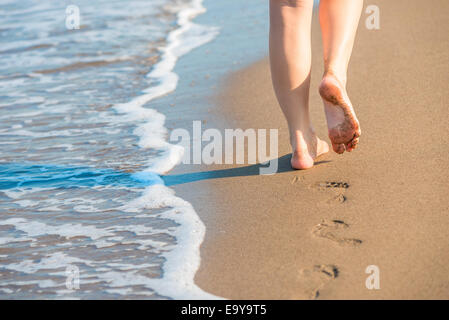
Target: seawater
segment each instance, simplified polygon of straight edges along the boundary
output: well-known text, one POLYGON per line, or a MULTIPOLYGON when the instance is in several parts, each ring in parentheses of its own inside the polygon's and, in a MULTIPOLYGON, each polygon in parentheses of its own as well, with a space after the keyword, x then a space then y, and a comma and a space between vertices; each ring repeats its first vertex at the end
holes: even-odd
POLYGON ((193 279, 200 262, 199 249, 206 229, 189 202, 177 197, 159 176, 171 169, 181 160, 183 149, 166 141, 165 115, 151 108, 151 101, 176 90, 179 77, 174 70, 179 57, 216 38, 219 28, 195 23, 195 17, 205 12, 201 0, 144 0, 14 1, 0 0, 0 298, 65 298, 69 299, 136 298, 218 298, 203 291, 194 284, 193 279), (80 10, 80 30, 66 29, 66 6, 76 4, 80 10), (67 286, 68 273, 74 266, 78 270, 80 289, 67 286))

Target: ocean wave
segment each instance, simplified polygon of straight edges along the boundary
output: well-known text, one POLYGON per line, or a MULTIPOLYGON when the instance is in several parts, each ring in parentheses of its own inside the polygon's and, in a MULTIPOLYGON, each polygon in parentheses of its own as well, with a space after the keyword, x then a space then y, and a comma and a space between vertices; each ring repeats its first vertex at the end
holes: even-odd
MULTIPOLYGON (((192 19, 207 10, 202 6, 202 0, 194 0, 180 10, 177 15, 178 28, 170 32, 167 38, 167 46, 161 49, 161 58, 146 77, 156 84, 144 90, 143 94, 126 103, 119 104, 114 106, 115 110, 119 113, 128 115, 135 119, 146 119, 147 121, 137 126, 134 133, 140 137, 139 146, 143 148, 150 148, 157 149, 160 154, 157 158, 151 159, 146 169, 134 176, 144 180, 144 172, 151 173, 163 174, 169 171, 181 161, 184 151, 181 146, 171 144, 166 141, 167 131, 164 125, 166 116, 153 109, 145 108, 144 105, 153 100, 175 90, 178 82, 178 76, 174 71, 175 66, 178 59, 192 50, 212 40, 218 35, 219 31, 217 27, 204 26, 194 23, 192 19)), ((160 294, 174 298, 215 299, 220 298, 203 291, 194 283, 194 276, 200 264, 200 255, 199 248, 204 239, 205 227, 194 210, 191 204, 175 196, 173 190, 163 185, 154 185, 146 188, 142 196, 124 207, 124 211, 136 211, 142 208, 151 209, 162 207, 173 207, 173 209, 164 212, 163 216, 177 222, 180 226, 175 234, 178 243, 172 250, 165 253, 164 274, 162 279, 151 279, 151 286, 160 294)))
POLYGON ((205 11, 200 0, 129 1, 126 13, 122 10, 123 3, 103 1, 101 15, 87 1, 79 3, 86 26, 78 33, 62 29, 53 13, 64 8, 63 4, 55 2, 44 6, 28 1, 23 3, 11 2, 8 16, 2 16, 4 50, 13 50, 0 55, 2 91, 0 138, 0 243, 5 249, 0 267, 4 275, 0 284, 0 297, 19 298, 108 298, 125 296, 131 298, 219 298, 203 291, 192 281, 200 263, 199 248, 204 238, 205 228, 191 204, 177 196, 164 182, 163 174, 179 163, 183 152, 181 147, 168 143, 164 115, 145 104, 176 90, 179 77, 174 70, 179 57, 213 39, 219 32, 218 28, 195 24, 192 19, 205 11), (82 290, 71 291, 66 288, 65 268, 70 265, 79 267, 82 290), (121 59, 124 65, 104 63, 121 59), (43 17, 47 19, 47 23, 39 24, 43 17), (28 22, 23 29, 21 19, 28 22), (46 70, 42 75, 35 70, 46 70), (152 60, 145 64, 149 54, 152 60), (136 97, 126 102, 131 95, 136 97))

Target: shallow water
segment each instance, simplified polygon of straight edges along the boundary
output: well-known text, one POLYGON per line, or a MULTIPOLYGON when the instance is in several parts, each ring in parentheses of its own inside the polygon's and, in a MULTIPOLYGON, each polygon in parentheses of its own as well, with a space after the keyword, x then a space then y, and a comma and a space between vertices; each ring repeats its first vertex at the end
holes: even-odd
POLYGON ((193 284, 193 276, 199 264, 199 247, 204 234, 204 227, 188 202, 174 196, 171 190, 164 186, 158 174, 176 164, 180 151, 165 142, 164 116, 146 106, 151 100, 176 89, 176 75, 172 71, 178 57, 214 38, 217 30, 189 23, 190 19, 202 12, 201 1, 138 0, 76 1, 82 17, 80 30, 67 30, 65 24, 67 1, 0 1, 0 280, 0 298, 156 298, 209 297, 193 284), (80 289, 71 290, 67 283, 74 266, 79 276, 80 289), (188 45, 179 41, 183 38, 189 40, 188 45))

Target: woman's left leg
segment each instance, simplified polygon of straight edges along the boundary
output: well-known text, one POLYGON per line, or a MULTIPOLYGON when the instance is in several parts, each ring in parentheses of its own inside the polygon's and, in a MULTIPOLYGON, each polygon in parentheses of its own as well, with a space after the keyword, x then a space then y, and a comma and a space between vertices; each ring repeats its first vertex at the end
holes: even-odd
POLYGON ((321 0, 319 11, 323 43, 324 65, 325 69, 322 81, 320 85, 320 93, 322 97, 325 109, 329 132, 329 137, 335 152, 342 153, 345 151, 351 151, 357 147, 361 133, 360 126, 351 102, 346 91, 347 74, 347 70, 362 9, 363 4, 363 0, 321 0))

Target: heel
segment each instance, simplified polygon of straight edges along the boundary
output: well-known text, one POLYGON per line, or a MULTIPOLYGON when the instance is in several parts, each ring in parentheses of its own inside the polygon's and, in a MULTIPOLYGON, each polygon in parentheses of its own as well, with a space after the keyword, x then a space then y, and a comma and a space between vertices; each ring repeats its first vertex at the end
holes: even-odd
POLYGON ((322 80, 322 81, 319 87, 319 92, 321 97, 325 100, 335 105, 340 105, 343 100, 342 92, 337 80, 326 77, 322 80))

